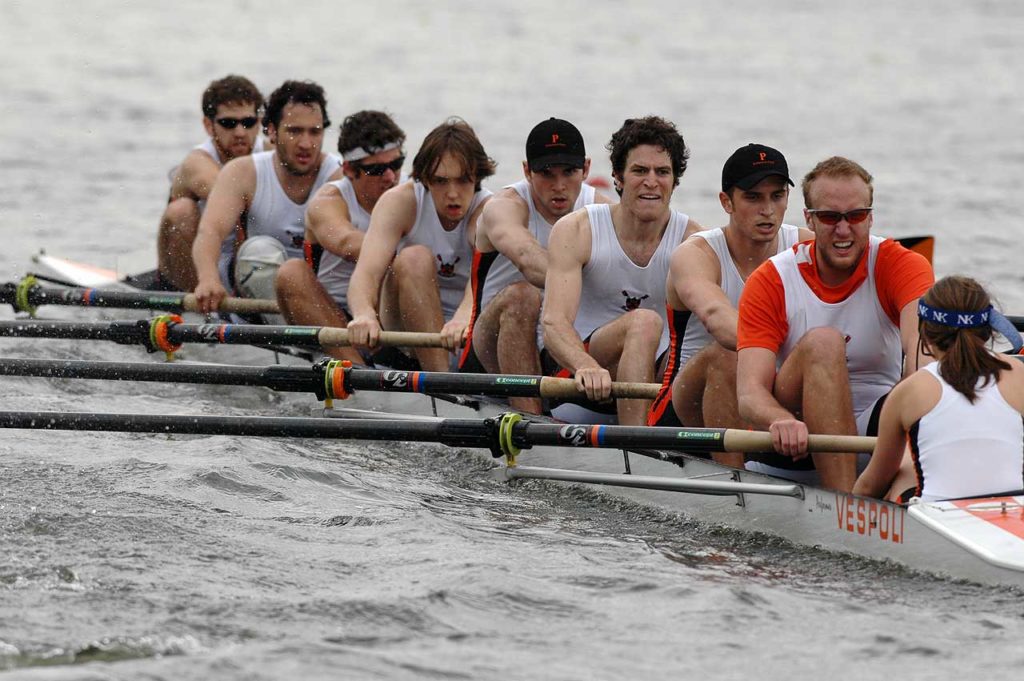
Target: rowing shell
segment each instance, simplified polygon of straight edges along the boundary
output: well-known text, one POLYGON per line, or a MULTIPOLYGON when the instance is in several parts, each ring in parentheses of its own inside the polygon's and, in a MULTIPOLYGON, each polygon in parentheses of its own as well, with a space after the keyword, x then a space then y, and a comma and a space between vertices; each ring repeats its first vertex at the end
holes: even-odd
MULTIPOLYGON (((913 503, 909 507, 804 485, 756 473, 729 468, 695 456, 678 453, 542 446, 522 451, 517 465, 504 468, 506 478, 538 478, 599 484, 616 496, 745 531, 759 531, 778 535, 796 543, 897 562, 918 570, 988 584, 1024 587, 1024 497, 1002 497, 931 503, 913 503)), ((334 418, 365 418, 370 415, 386 419, 479 418, 499 415, 505 409, 502 405, 473 399, 415 394, 360 392, 323 415, 334 418)), ((47 257, 36 262, 64 280, 76 284, 112 285, 115 273, 47 257)), ((566 431, 564 440, 570 443, 600 442, 601 426, 588 426, 566 431)), ((490 460, 490 453, 475 449, 490 460)))
MULTIPOLYGON (((702 458, 676 452, 626 451, 565 446, 541 446, 521 451, 516 466, 504 467, 506 477, 555 479, 578 484, 587 477, 610 493, 633 501, 739 530, 770 533, 801 544, 883 560, 892 560, 917 570, 991 585, 1024 587, 1024 497, 996 497, 972 500, 901 505, 796 483, 753 472, 733 469, 702 458)), ((479 418, 501 414, 502 405, 464 399, 437 399, 426 395, 361 392, 323 412, 331 418, 366 418, 369 414, 389 419, 442 418, 479 418)), ((601 426, 588 426, 564 434, 567 441, 599 440, 601 426)), ((474 450, 491 460, 490 452, 474 450)))

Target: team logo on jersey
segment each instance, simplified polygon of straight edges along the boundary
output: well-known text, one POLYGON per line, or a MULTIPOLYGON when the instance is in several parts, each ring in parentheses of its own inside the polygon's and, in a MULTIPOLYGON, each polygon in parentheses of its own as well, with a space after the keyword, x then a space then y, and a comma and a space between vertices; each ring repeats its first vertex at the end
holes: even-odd
POLYGON ((649 298, 649 294, 643 294, 645 295, 635 297, 630 295, 625 289, 621 293, 625 298, 625 302, 621 307, 622 310, 629 311, 634 310, 639 308, 643 300, 649 298))
POLYGON ((451 278, 456 276, 455 267, 457 263, 461 260, 461 257, 456 257, 455 261, 451 263, 445 263, 440 254, 436 254, 436 257, 439 263, 438 271, 438 275, 445 278, 451 278))

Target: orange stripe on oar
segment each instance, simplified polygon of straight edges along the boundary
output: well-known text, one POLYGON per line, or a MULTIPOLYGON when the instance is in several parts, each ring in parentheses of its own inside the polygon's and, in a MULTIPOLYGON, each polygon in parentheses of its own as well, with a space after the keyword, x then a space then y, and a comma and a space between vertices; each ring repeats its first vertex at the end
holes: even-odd
POLYGON ((592 446, 598 446, 603 444, 605 426, 601 425, 591 426, 588 435, 588 440, 592 446))
POLYGON ((417 392, 423 392, 422 385, 422 373, 417 371, 418 372, 412 372, 410 376, 410 384, 413 390, 417 392))

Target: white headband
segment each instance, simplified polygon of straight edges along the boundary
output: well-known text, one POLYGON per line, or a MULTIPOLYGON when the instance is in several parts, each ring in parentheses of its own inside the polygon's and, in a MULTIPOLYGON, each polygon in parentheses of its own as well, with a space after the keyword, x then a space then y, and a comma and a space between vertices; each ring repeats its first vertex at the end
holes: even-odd
POLYGON ((356 147, 342 153, 342 157, 344 161, 357 161, 379 153, 401 147, 400 142, 390 142, 379 148, 373 147, 356 147))

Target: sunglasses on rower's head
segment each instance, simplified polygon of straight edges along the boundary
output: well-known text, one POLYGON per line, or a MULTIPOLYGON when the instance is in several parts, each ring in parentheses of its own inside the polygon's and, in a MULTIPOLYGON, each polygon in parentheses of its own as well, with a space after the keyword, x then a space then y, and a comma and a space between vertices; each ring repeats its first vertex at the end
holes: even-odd
POLYGON ((375 163, 371 164, 361 163, 354 163, 356 169, 361 171, 370 176, 381 176, 389 169, 396 173, 400 172, 405 160, 405 156, 400 156, 393 161, 388 163, 375 163))
POLYGON ((258 122, 258 118, 253 116, 240 118, 224 117, 215 119, 215 122, 223 128, 231 130, 240 125, 246 129, 252 129, 258 122))
POLYGON ((845 219, 849 224, 857 224, 863 222, 869 217, 873 209, 869 207, 855 209, 845 212, 826 210, 808 209, 808 212, 814 216, 825 225, 832 226, 836 225, 841 221, 845 219))

